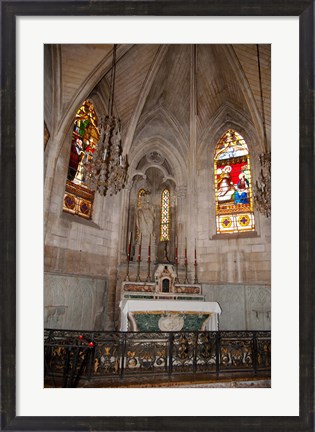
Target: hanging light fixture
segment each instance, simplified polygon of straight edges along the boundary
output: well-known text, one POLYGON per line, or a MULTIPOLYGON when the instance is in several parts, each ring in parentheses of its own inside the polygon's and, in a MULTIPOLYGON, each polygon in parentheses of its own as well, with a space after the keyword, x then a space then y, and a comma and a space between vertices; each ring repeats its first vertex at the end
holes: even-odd
POLYGON ((85 183, 88 188, 93 191, 97 191, 104 196, 107 194, 112 195, 122 190, 126 184, 128 167, 127 156, 122 156, 121 137, 121 120, 113 115, 114 92, 115 88, 116 62, 116 45, 114 45, 113 50, 110 87, 108 106, 108 115, 102 117, 100 123, 100 138, 96 146, 95 150, 91 159, 84 164, 85 183))
POLYGON ((259 174, 258 179, 254 188, 254 199, 257 210, 268 218, 271 214, 271 153, 272 152, 268 151, 264 108, 263 99, 263 93, 261 75, 260 61, 259 50, 259 46, 257 43, 257 51, 258 65, 260 88, 261 104, 263 123, 264 141, 264 145, 265 151, 259 155, 259 160, 261 169, 259 174))

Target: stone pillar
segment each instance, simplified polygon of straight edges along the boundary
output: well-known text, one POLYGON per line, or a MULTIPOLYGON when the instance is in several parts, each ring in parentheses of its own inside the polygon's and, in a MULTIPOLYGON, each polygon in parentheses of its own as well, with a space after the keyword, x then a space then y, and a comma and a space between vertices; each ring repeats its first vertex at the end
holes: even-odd
POLYGON ((187 219, 186 208, 187 186, 183 185, 177 188, 177 233, 176 233, 178 240, 178 255, 180 263, 183 263, 184 255, 185 241, 185 237, 187 237, 187 219))

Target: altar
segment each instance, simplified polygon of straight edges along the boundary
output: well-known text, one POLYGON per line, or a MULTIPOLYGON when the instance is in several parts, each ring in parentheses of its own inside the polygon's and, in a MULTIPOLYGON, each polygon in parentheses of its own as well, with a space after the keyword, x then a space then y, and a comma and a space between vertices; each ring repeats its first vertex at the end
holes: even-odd
POLYGON ((207 302, 202 292, 202 286, 198 283, 189 283, 188 280, 181 282, 179 281, 176 266, 170 263, 161 263, 156 266, 153 279, 141 281, 140 277, 134 281, 126 280, 122 282, 121 292, 120 309, 120 331, 156 332, 181 331, 204 331, 208 330, 215 331, 219 329, 219 316, 221 313, 221 308, 217 302, 207 302))
POLYGON ((120 302, 121 318, 121 331, 202 331, 209 330, 214 331, 218 330, 219 322, 219 316, 221 313, 221 308, 217 302, 213 302, 186 300, 155 300, 151 299, 141 300, 135 300, 125 299, 120 302))

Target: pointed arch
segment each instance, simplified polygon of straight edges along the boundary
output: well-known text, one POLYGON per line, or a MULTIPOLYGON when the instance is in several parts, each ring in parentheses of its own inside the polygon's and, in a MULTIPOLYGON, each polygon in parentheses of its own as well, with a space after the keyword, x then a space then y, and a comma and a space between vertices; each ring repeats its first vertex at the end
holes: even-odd
POLYGON ((217 234, 228 233, 235 233, 255 230, 255 225, 253 207, 252 180, 251 173, 250 157, 247 144, 242 136, 236 131, 232 129, 228 129, 219 140, 215 149, 214 162, 214 176, 216 211, 216 228, 217 234))

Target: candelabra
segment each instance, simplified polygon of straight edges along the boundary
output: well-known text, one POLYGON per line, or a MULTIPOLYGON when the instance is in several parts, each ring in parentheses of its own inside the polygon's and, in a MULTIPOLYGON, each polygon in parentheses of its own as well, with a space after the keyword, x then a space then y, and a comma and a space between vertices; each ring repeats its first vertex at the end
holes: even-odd
POLYGON ((92 191, 97 191, 104 196, 108 193, 111 195, 118 193, 125 185, 127 180, 127 173, 128 169, 127 156, 122 156, 120 121, 113 113, 114 88, 116 68, 116 45, 114 45, 112 66, 111 73, 110 94, 108 104, 108 115, 101 118, 100 133, 100 138, 94 151, 93 156, 85 159, 83 166, 83 170, 86 186, 92 191))
POLYGON ((264 137, 264 144, 265 152, 260 155, 259 158, 261 168, 258 180, 256 180, 256 185, 254 189, 254 199, 257 210, 268 218, 271 214, 271 153, 265 150, 269 149, 268 148, 267 143, 267 135, 265 117, 264 106, 263 91, 261 70, 260 63, 259 45, 257 43, 257 58, 259 78, 260 87, 261 105, 262 116, 264 137))

